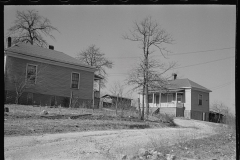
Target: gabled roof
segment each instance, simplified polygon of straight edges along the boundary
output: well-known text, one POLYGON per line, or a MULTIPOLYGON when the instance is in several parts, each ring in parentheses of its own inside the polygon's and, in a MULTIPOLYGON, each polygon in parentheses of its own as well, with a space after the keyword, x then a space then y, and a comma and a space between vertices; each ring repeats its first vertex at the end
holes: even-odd
POLYGON ((192 81, 186 78, 187 79, 178 79, 169 81, 169 84, 167 88, 172 89, 187 88, 194 88, 204 90, 209 92, 213 92, 212 91, 192 81))
POLYGON ((50 49, 45 48, 38 46, 25 43, 19 43, 14 45, 13 46, 6 49, 6 51, 12 52, 29 56, 51 60, 59 62, 68 63, 66 64, 71 64, 75 65, 92 69, 96 68, 91 66, 85 65, 81 63, 76 59, 66 54, 65 53, 50 49))

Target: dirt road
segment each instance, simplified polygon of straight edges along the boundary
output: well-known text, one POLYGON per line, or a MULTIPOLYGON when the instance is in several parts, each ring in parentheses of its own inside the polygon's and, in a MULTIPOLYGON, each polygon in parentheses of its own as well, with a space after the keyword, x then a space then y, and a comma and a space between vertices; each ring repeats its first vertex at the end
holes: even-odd
POLYGON ((4 152, 6 160, 14 159, 25 160, 51 160, 58 160, 62 159, 67 160, 71 160, 75 159, 82 160, 98 160, 119 159, 124 154, 134 154, 139 148, 146 147, 152 148, 156 145, 169 145, 191 139, 195 138, 195 139, 215 134, 212 125, 206 122, 191 120, 175 119, 175 122, 182 128, 167 128, 151 129, 121 130, 103 131, 85 132, 54 134, 49 134, 34 136, 32 136, 4 137, 4 152))

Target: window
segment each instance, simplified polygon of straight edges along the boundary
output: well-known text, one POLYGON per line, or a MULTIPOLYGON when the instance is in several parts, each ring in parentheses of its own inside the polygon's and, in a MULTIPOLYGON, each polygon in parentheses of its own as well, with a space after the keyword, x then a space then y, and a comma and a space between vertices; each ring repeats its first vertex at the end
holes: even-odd
POLYGON ((153 96, 154 95, 150 94, 148 96, 148 103, 153 103, 153 96))
POLYGON ((177 102, 182 102, 182 95, 177 95, 177 102))
POLYGON ((35 84, 36 83, 37 71, 37 66, 36 65, 28 64, 27 63, 26 75, 27 73, 26 78, 29 83, 35 84))
POLYGON ((167 98, 168 102, 172 102, 173 100, 173 95, 171 94, 167 94, 167 98))
POLYGON ((199 94, 198 101, 198 105, 202 105, 202 95, 199 94))
POLYGON ((71 88, 78 89, 79 89, 79 85, 80 75, 79 73, 72 73, 72 79, 71 88))

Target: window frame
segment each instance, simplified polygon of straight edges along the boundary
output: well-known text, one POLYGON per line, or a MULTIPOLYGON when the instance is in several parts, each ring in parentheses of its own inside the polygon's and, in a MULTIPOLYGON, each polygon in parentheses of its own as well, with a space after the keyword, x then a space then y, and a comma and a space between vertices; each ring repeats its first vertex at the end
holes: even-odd
POLYGON ((198 105, 202 106, 203 104, 203 95, 202 94, 198 94, 198 105), (201 104, 200 105, 200 100, 201 100, 201 104), (201 99, 200 98, 201 95, 201 99))
POLYGON ((70 88, 73 89, 79 89, 80 85, 80 73, 78 72, 71 72, 71 77, 70 88), (78 87, 77 88, 73 88, 72 86, 73 78, 73 74, 78 74, 79 76, 78 83, 78 87))
POLYGON ((25 80, 28 84, 30 81, 28 79, 28 66, 35 66, 36 68, 35 75, 35 79, 34 83, 29 83, 32 84, 36 84, 37 80, 37 75, 38 65, 29 63, 27 63, 26 68, 26 75, 25 80))

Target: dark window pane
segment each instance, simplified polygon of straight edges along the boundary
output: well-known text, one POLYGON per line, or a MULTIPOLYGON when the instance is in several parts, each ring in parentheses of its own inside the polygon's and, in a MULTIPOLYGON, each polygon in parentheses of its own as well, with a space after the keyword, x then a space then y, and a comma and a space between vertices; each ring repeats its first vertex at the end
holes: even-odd
POLYGON ((202 105, 202 95, 199 95, 199 105, 202 105))
POLYGON ((79 82, 79 74, 75 73, 72 73, 72 88, 78 88, 79 82))
POLYGON ((36 77, 36 70, 37 66, 31 65, 27 65, 27 81, 31 83, 35 83, 36 77))
POLYGON ((148 95, 148 103, 152 103, 152 97, 153 99, 152 95, 148 95))

